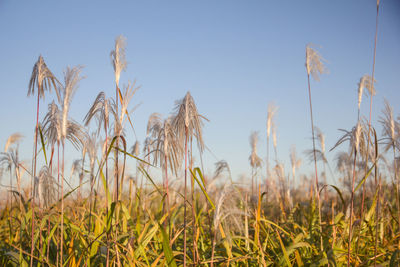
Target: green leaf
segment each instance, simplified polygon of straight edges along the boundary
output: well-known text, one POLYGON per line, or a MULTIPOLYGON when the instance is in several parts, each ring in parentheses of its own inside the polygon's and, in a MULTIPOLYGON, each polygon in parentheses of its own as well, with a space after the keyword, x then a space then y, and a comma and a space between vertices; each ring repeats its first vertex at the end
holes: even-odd
POLYGON ((291 267, 292 265, 290 261, 289 256, 285 247, 279 234, 277 230, 275 230, 277 236, 280 243, 281 248, 283 253, 284 259, 285 263, 286 261, 287 266, 291 267))
POLYGON ((399 255, 400 257, 400 250, 398 249, 394 251, 391 257, 389 265, 391 267, 395 267, 399 266, 400 262, 399 255))
POLYGON ((161 191, 157 186, 150 176, 147 172, 143 167, 139 166, 139 169, 144 175, 153 185, 161 196, 163 196, 162 192, 161 191))
POLYGON ((200 187, 203 193, 211 205, 213 209, 215 209, 215 205, 213 203, 211 199, 207 193, 205 189, 205 185, 203 176, 200 169, 198 167, 194 169, 194 170, 195 171, 191 170, 190 171, 193 177, 196 181, 200 187), (202 183, 200 183, 200 182, 196 176, 196 172, 198 173, 202 181, 202 183))
POLYGON ((47 161, 46 151, 45 148, 45 144, 42 131, 40 125, 38 125, 38 128, 40 136, 42 148, 44 154, 46 165, 48 164, 47 161))
POLYGON ((169 244, 169 239, 164 228, 159 224, 159 227, 161 231, 162 239, 163 237, 162 243, 164 254, 166 258, 168 266, 177 267, 177 265, 174 258, 173 253, 169 244))
POLYGON ((157 167, 153 165, 144 160, 139 158, 135 156, 130 153, 126 152, 126 151, 121 149, 117 147, 113 147, 117 150, 122 153, 135 159, 141 162, 151 166, 153 167, 157 167))
POLYGON ((356 192, 364 183, 371 173, 376 164, 376 162, 374 162, 374 163, 363 178, 359 183, 355 189, 354 192, 356 192))
POLYGON ((335 189, 335 190, 338 194, 342 202, 344 208, 345 206, 345 202, 342 194, 339 188, 333 185, 330 185, 331 187, 335 189))

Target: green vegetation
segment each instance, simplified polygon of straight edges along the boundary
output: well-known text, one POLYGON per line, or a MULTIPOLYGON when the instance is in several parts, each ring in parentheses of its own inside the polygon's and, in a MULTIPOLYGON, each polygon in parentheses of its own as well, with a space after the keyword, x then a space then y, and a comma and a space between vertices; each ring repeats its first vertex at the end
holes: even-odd
MULTIPOLYGON (((287 171, 278 158, 275 121, 276 105, 269 104, 266 124, 267 154, 265 176, 260 171, 263 161, 257 154, 258 132, 250 134, 251 153, 249 159, 252 173, 246 181, 234 182, 228 163, 224 161, 217 162, 214 175, 204 176, 200 167, 196 167, 193 154, 200 157, 206 148, 203 138, 203 123, 208 120, 200 114, 193 98, 189 92, 180 100, 176 102, 174 114, 164 120, 155 112, 149 118, 142 154, 137 140, 130 150, 126 140, 127 132, 134 129, 128 110, 129 104, 139 87, 134 83, 119 87, 120 73, 126 69, 125 50, 125 38, 118 36, 110 55, 115 76, 115 98, 107 97, 103 91, 98 94, 84 119, 84 127, 69 117, 69 109, 74 93, 78 89, 82 67, 66 68, 63 83, 57 79, 46 65, 42 56, 35 63, 28 88, 28 95, 37 94, 37 110, 32 167, 27 167, 19 158, 19 145, 22 135, 17 133, 10 136, 0 157, 1 178, 9 177, 10 181, 6 188, 7 200, 0 204, 0 266, 352 266, 400 266, 400 158, 400 116, 396 119, 387 101, 379 122, 384 129, 381 138, 371 123, 372 98, 375 93, 374 83, 376 35, 372 76, 364 75, 358 85, 358 110, 355 126, 350 130, 343 130, 344 135, 331 150, 336 150, 345 143, 349 144, 348 152, 338 152, 335 163, 341 186, 327 184, 327 168, 333 173, 326 157, 324 134, 313 123, 310 74, 316 81, 325 70, 322 57, 312 45, 306 47, 306 68, 313 148, 306 153, 315 170, 315 175, 309 177, 296 175, 296 170, 302 163, 293 146, 290 155, 291 169, 287 171), (71 173, 65 170, 65 147, 72 144, 80 153, 81 157, 73 162, 71 173), (41 122, 39 116, 40 99, 52 89, 56 92, 56 100, 49 104, 47 113, 41 122), (361 117, 360 105, 365 91, 371 102, 368 122, 361 117), (275 160, 270 160, 269 141, 272 134, 275 160), (77 175, 80 185, 73 189, 68 182, 77 175), (125 172, 128 164, 136 170, 134 175, 125 172), (160 177, 153 177, 155 168, 161 169, 160 177), (24 177, 29 177, 31 184, 23 187, 24 177), (89 130, 94 121, 97 125, 94 133, 89 130), (323 171, 318 169, 320 161, 323 171)), ((376 22, 378 23, 379 5, 378 1, 376 22)))

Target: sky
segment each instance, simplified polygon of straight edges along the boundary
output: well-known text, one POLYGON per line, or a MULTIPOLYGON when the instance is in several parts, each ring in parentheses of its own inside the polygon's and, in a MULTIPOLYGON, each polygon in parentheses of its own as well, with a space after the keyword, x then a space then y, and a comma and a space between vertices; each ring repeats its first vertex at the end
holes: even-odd
MULTIPOLYGON (((3 37, 0 43, 0 147, 3 148, 8 136, 18 131, 26 137, 20 146, 21 157, 29 162, 32 152, 36 113, 36 98, 27 96, 29 78, 38 56, 42 55, 51 71, 62 81, 64 68, 79 65, 84 66, 82 73, 85 77, 81 82, 71 104, 70 117, 81 123, 99 91, 103 91, 109 96, 115 96, 114 74, 110 59, 116 37, 121 34, 127 38, 126 56, 129 68, 121 74, 120 85, 135 81, 141 86, 133 98, 130 108, 137 107, 131 115, 138 141, 143 143, 148 118, 152 112, 162 113, 164 118, 173 113, 175 102, 190 91, 201 114, 208 119, 203 128, 204 140, 209 149, 204 154, 205 173, 212 174, 215 161, 226 160, 230 165, 235 180, 243 174, 250 176, 249 156, 251 151, 249 137, 252 131, 259 131, 258 153, 263 160, 266 156, 266 121, 268 104, 272 102, 279 108, 276 118, 278 159, 285 163, 287 175, 290 168, 289 153, 292 145, 296 145, 298 156, 303 158, 303 163, 298 173, 311 174, 312 170, 303 152, 312 147, 304 47, 309 43, 314 44, 325 60, 329 73, 322 76, 319 82, 311 81, 315 125, 326 134, 326 147, 331 149, 341 135, 339 128, 351 129, 357 121, 357 85, 361 77, 372 72, 376 14, 376 0, 336 1, 238 1, 40 1, 22 1, 0 0, 0 31, 3 37)), ((372 123, 381 134, 379 120, 385 97, 393 107, 396 117, 400 112, 398 105, 400 98, 398 78, 400 71, 400 1, 381 0, 379 18, 375 73, 377 95, 373 99, 372 123)), ((54 91, 41 101, 40 118, 43 119, 47 106, 55 97, 54 91)), ((369 113, 369 98, 364 96, 361 112, 366 117, 369 113)), ((136 141, 135 136, 128 126, 127 135, 129 148, 136 141)), ((327 154, 333 168, 335 155, 340 149, 347 150, 347 145, 327 154)), ((80 155, 71 150, 66 161, 70 163, 80 155)))

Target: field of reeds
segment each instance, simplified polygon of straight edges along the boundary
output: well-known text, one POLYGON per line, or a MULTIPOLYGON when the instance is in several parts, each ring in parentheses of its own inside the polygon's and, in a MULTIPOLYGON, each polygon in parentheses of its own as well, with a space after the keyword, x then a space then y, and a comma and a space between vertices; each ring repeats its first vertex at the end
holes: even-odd
MULTIPOLYGON (((27 92, 37 103, 35 132, 31 162, 27 164, 19 158, 19 144, 23 137, 19 132, 10 136, 0 157, 1 182, 4 201, 0 205, 0 266, 7 266, 400 266, 400 156, 400 117, 396 118, 388 101, 378 123, 383 132, 377 132, 371 118, 373 97, 375 93, 375 57, 377 38, 375 34, 372 73, 361 77, 358 86, 358 114, 353 115, 358 123, 351 129, 343 130, 343 135, 332 149, 337 155, 334 162, 328 162, 324 134, 313 123, 312 88, 326 71, 323 58, 313 45, 306 45, 304 74, 308 80, 304 92, 309 97, 310 125, 312 137, 306 159, 299 159, 294 146, 290 154, 291 169, 286 169, 276 156, 277 147, 275 122, 276 106, 269 104, 266 125, 267 157, 264 161, 258 154, 259 133, 253 131, 250 136, 251 153, 249 157, 251 172, 249 181, 235 181, 227 161, 216 162, 214 175, 205 175, 202 166, 195 165, 194 157, 201 158, 203 151, 207 148, 203 139, 203 125, 209 120, 203 115, 189 92, 174 104, 172 115, 166 118, 154 112, 148 120, 145 139, 141 148, 138 141, 130 145, 125 137, 135 131, 129 110, 131 101, 139 87, 134 82, 120 88, 120 76, 127 66, 125 58, 125 37, 118 36, 110 55, 115 77, 115 94, 108 96, 103 91, 94 96, 82 124, 69 116, 69 108, 82 76, 82 66, 66 68, 63 79, 56 78, 41 55, 34 64, 27 92), (66 147, 76 149, 81 157, 72 163, 72 170, 66 168, 66 147), (299 175, 296 171, 302 163, 308 162, 315 172, 312 176, 299 175), (362 100, 370 102, 370 109, 366 119, 362 116, 360 108, 362 100), (335 185, 327 183, 328 174, 334 172, 341 180, 335 185), (55 98, 47 107, 42 107, 40 103, 45 94, 55 98), (71 177, 78 177, 78 187, 71 184, 71 177), (45 117, 39 117, 40 109, 47 109, 45 117), (135 172, 127 172, 127 164, 135 172), (261 172, 264 163, 266 172, 261 172)), ((379 0, 376 20, 378 24, 379 0)))

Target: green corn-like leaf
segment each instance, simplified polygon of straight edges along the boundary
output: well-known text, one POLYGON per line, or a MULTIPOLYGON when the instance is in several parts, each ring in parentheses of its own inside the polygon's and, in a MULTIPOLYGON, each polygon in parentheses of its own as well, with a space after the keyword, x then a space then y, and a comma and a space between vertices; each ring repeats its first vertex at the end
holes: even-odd
POLYGON ((364 183, 371 173, 373 169, 376 165, 376 162, 374 162, 374 163, 363 178, 359 183, 355 189, 354 192, 356 192, 364 183))
POLYGON ((48 164, 47 162, 47 158, 46 154, 45 145, 44 139, 41 127, 39 126, 41 125, 38 125, 39 133, 40 133, 40 137, 42 148, 44 154, 46 166, 48 164))
POLYGON ((289 256, 285 247, 280 236, 278 231, 276 230, 275 230, 277 238, 278 238, 283 254, 284 258, 284 262, 285 261, 287 266, 291 267, 292 265, 290 261, 289 256))
POLYGON ((193 177, 200 187, 204 195, 207 199, 211 205, 214 210, 215 208, 215 206, 211 199, 207 193, 205 189, 205 185, 203 176, 200 169, 199 168, 195 168, 193 172, 193 170, 190 170, 191 173, 193 177), (196 176, 196 172, 198 173, 202 181, 202 183, 200 183, 200 182, 196 176))
POLYGON ((162 243, 164 254, 166 258, 167 262, 167 265, 171 267, 177 267, 173 254, 172 250, 169 244, 169 240, 168 236, 165 231, 163 227, 159 224, 160 232, 161 230, 162 239, 162 243))
POLYGON ((345 202, 342 194, 339 188, 333 185, 329 185, 334 189, 335 189, 335 190, 338 194, 342 202, 344 208, 345 206, 345 202))
POLYGON ((163 196, 163 194, 156 184, 152 179, 145 169, 143 167, 139 166, 139 169, 144 175, 153 185, 161 196, 163 196))
POLYGON ((392 253, 392 254, 389 265, 391 267, 395 267, 399 266, 400 262, 400 250, 398 249, 396 250, 392 253))

